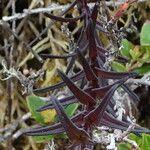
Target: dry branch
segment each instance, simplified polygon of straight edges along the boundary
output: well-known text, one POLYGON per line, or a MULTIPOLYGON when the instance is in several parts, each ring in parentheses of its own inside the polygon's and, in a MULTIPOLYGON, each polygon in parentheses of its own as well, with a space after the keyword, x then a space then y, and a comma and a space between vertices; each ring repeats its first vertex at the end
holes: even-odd
MULTIPOLYGON (((65 10, 69 5, 70 4, 64 5, 59 5, 54 3, 49 6, 50 7, 44 8, 28 9, 24 9, 24 12, 22 13, 16 13, 15 15, 9 16, 3 16, 1 20, 0 19, 0 23, 1 25, 4 20, 6 22, 20 19, 27 17, 29 15, 36 14, 40 13, 51 12, 55 10, 65 10)), ((115 3, 112 1, 108 2, 106 2, 106 5, 109 6, 114 6, 112 5, 118 6, 124 3, 122 2, 124 1, 115 2, 115 3)), ((139 0, 136 2, 144 2, 149 0, 139 0)), ((92 7, 94 6, 94 3, 90 3, 89 6, 92 7)))

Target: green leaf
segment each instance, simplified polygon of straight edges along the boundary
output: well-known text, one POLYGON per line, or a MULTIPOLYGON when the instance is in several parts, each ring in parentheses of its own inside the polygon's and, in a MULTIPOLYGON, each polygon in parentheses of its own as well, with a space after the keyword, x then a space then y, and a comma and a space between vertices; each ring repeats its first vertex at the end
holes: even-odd
POLYGON ((120 51, 122 56, 126 56, 126 57, 130 58, 130 50, 134 48, 134 45, 126 39, 123 39, 121 43, 122 47, 121 45, 121 50, 120 51))
MULTIPOLYGON (((73 116, 73 115, 77 109, 79 105, 78 103, 74 103, 72 104, 71 104, 65 107, 64 110, 67 115, 69 118, 73 116)), ((57 114, 55 120, 58 121, 59 120, 57 114)))
POLYGON ((141 149, 144 150, 148 150, 146 149, 150 148, 150 135, 146 134, 142 134, 142 140, 141 149))
POLYGON ((31 95, 27 97, 27 104, 30 111, 32 115, 32 116, 38 123, 43 124, 44 124, 44 119, 40 113, 40 112, 35 111, 41 106, 45 104, 45 102, 43 101, 38 97, 34 95, 31 95))
POLYGON ((34 136, 32 137, 34 141, 38 143, 42 143, 50 140, 54 138, 54 135, 48 135, 46 136, 34 136))
POLYGON ((135 72, 139 74, 144 75, 146 73, 150 72, 150 64, 146 65, 144 65, 141 67, 134 69, 135 72))
POLYGON ((113 61, 112 64, 112 68, 114 71, 121 72, 126 72, 127 71, 125 66, 122 64, 115 61, 113 61))
POLYGON ((78 103, 74 103, 72 104, 71 104, 65 108, 65 113, 66 113, 68 117, 72 117, 75 112, 77 109, 79 105, 78 103))
MULTIPOLYGON (((142 150, 148 150, 150 147, 150 135, 146 134, 142 134, 141 136, 137 136, 134 134, 130 133, 129 135, 129 139, 130 139, 136 142, 140 148, 142 150)), ((121 143, 119 144, 118 145, 118 150, 130 150, 131 149, 131 145, 122 143, 121 143)))
POLYGON ((142 29, 140 35, 140 44, 143 46, 150 46, 150 21, 146 21, 142 27, 142 29))
MULTIPOLYGON (((53 120, 57 121, 57 117, 55 119, 56 114, 54 109, 51 109, 40 112, 35 111, 40 107, 46 104, 45 102, 41 100, 38 96, 32 95, 27 97, 27 104, 29 109, 31 113, 33 118, 39 123, 42 124, 46 124, 44 123, 55 121, 53 120)), ((62 138, 66 138, 66 134, 65 133, 63 134, 55 135, 39 136, 34 136, 33 138, 36 142, 40 142, 47 141, 55 137, 58 138, 56 137, 62 138)), ((75 112, 78 107, 79 104, 78 103, 75 103, 68 105, 64 110, 67 115, 67 116, 71 117, 75 112)))
POLYGON ((150 46, 146 47, 145 48, 145 52, 142 58, 144 62, 150 62, 150 46))
POLYGON ((141 50, 140 52, 140 47, 139 46, 135 46, 132 50, 131 48, 129 52, 133 60, 137 60, 142 54, 141 50))
MULTIPOLYGON (((28 96, 27 99, 27 104, 30 111, 32 115, 32 116, 38 123, 43 124, 46 122, 45 119, 45 114, 41 114, 41 113, 36 111, 39 107, 44 105, 45 103, 45 102, 41 100, 38 96, 32 95, 30 96, 28 96)), ((47 141, 55 137, 53 136, 55 135, 48 135, 46 136, 36 136, 32 137, 36 142, 40 142, 47 141)), ((52 116, 51 115, 53 112, 48 115, 52 116)), ((51 120, 53 119, 55 118, 51 118, 51 120)), ((48 113, 50 112, 45 112, 48 113)), ((46 119, 47 121, 47 118, 46 119)), ((50 120, 49 121, 50 123, 50 120)))
POLYGON ((136 142, 138 145, 139 147, 141 144, 142 140, 141 136, 138 136, 134 134, 130 133, 129 138, 130 139, 136 142))
POLYGON ((38 143, 42 143, 50 140, 54 138, 57 139, 67 139, 68 138, 66 134, 67 133, 60 133, 62 134, 58 134, 43 136, 34 136, 32 137, 35 142, 38 143))
POLYGON ((134 140, 138 145, 141 149, 142 150, 148 150, 150 147, 150 135, 146 134, 142 134, 142 136, 137 136, 133 134, 130 134, 129 138, 132 140, 134 140))
POLYGON ((117 148, 118 146, 118 150, 131 150, 131 146, 129 144, 121 143, 119 144, 118 144, 117 148))

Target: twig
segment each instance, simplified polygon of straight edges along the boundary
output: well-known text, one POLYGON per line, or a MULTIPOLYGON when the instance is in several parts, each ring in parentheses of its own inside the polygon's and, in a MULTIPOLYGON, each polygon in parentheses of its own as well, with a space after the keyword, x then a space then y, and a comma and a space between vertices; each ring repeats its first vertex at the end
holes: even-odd
MULTIPOLYGON (((16 20, 21 19, 28 16, 29 15, 41 13, 47 12, 51 12, 55 10, 62 10, 66 9, 69 5, 70 4, 64 5, 53 4, 49 7, 45 8, 40 8, 29 10, 31 9, 26 9, 25 8, 24 13, 16 13, 15 15, 11 16, 6 16, 2 17, 2 20, 0 20, 0 24, 2 24, 2 21, 7 21, 5 22, 16 20)), ((114 5, 114 2, 112 1, 108 2, 106 2, 107 7, 108 6, 110 6, 114 5)), ((122 2, 115 2, 115 5, 118 6, 124 3, 122 2)), ((140 3, 138 2, 144 2, 149 0, 139 0, 136 2, 140 3)), ((92 7, 94 6, 94 3, 89 3, 89 6, 92 7)))
POLYGON ((143 85, 150 86, 150 72, 146 74, 140 79, 130 79, 126 82, 129 83, 133 83, 131 84, 135 83, 133 84, 139 84, 143 85))
POLYGON ((0 21, 0 26, 2 26, 2 28, 8 32, 12 35, 13 35, 14 39, 15 38, 22 43, 23 43, 24 47, 33 54, 38 61, 42 63, 43 61, 43 59, 37 54, 39 53, 37 53, 32 49, 30 44, 26 45, 28 44, 26 43, 20 38, 19 37, 16 33, 15 31, 14 33, 14 28, 12 31, 8 23, 3 21, 4 20, 0 21))
POLYGON ((6 74, 7 76, 6 78, 0 79, 1 80, 7 80, 13 77, 17 78, 20 82, 21 84, 24 88, 24 90, 22 94, 23 94, 27 93, 28 95, 32 93, 34 83, 36 82, 38 78, 42 77, 44 73, 43 70, 39 70, 36 74, 34 73, 33 73, 29 76, 27 77, 20 72, 18 68, 18 70, 15 70, 13 67, 9 69, 7 69, 7 67, 4 61, 2 61, 3 70, 2 68, 1 73, 6 74))
POLYGON ((9 125, 9 127, 4 128, 0 128, 0 133, 4 133, 3 132, 5 133, 2 135, 0 135, 0 142, 7 140, 11 137, 15 138, 14 139, 18 138, 22 133, 23 135, 23 132, 20 132, 20 130, 16 132, 13 134, 13 132, 17 129, 18 125, 25 121, 31 117, 31 113, 29 112, 27 113, 20 118, 19 118, 13 123, 9 125))
POLYGON ((47 12, 51 12, 55 10, 61 10, 66 9, 69 5, 70 4, 65 5, 61 5, 53 4, 49 7, 45 8, 40 8, 29 10, 31 9, 24 9, 24 13, 18 13, 12 16, 6 16, 2 17, 2 20, 0 20, 0 25, 2 21, 6 21, 4 22, 11 21, 21 19, 29 15, 41 13, 47 12))
POLYGON ((53 139, 51 140, 50 141, 45 147, 44 150, 55 150, 55 144, 53 139))

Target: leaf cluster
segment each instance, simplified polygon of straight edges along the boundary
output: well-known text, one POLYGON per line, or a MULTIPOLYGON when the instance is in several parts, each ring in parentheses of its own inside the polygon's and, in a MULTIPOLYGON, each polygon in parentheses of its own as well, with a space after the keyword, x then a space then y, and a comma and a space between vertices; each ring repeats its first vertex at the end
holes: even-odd
MULTIPOLYGON (((70 60, 65 73, 61 70, 57 69, 58 74, 63 81, 57 84, 39 89, 34 89, 33 92, 36 93, 43 93, 56 90, 65 86, 67 86, 72 93, 62 98, 58 98, 55 94, 51 94, 47 99, 50 101, 46 104, 42 104, 45 106, 41 106, 39 99, 39 108, 33 111, 34 104, 29 104, 32 105, 31 111, 38 114, 33 114, 36 118, 41 118, 41 112, 51 109, 56 111, 58 118, 59 122, 55 122, 54 124, 33 128, 25 132, 26 135, 33 136, 41 136, 59 134, 65 132, 71 143, 68 149, 72 149, 76 147, 79 149, 84 149, 86 148, 93 149, 95 142, 93 139, 93 130, 98 126, 104 125, 113 129, 118 129, 123 131, 127 130, 131 123, 128 119, 128 113, 123 113, 122 120, 118 120, 114 108, 117 102, 113 96, 115 92, 119 89, 121 89, 129 95, 132 103, 138 103, 139 100, 135 93, 129 88, 126 82, 129 78, 134 78, 138 76, 137 72, 130 71, 116 72, 106 66, 108 59, 111 56, 109 51, 102 46, 101 41, 98 32, 104 32, 108 36, 113 33, 112 37, 117 36, 117 32, 115 28, 115 24, 122 15, 133 1, 126 1, 118 10, 114 16, 110 18, 105 29, 102 25, 98 17, 100 1, 96 0, 94 1, 94 5, 91 9, 88 5, 89 1, 85 0, 74 0, 70 5, 64 12, 63 15, 67 13, 70 10, 76 5, 80 14, 78 17, 70 18, 59 17, 49 13, 44 13, 46 17, 61 23, 66 22, 71 24, 79 20, 83 22, 78 39, 74 46, 73 52, 70 54, 62 56, 47 54, 41 54, 41 57, 46 58, 57 59, 61 59, 65 58, 70 60), (68 117, 64 107, 77 102, 80 106, 80 112, 76 113, 76 115, 68 117), (74 64, 77 58, 78 58, 83 69, 77 73, 71 76, 70 75, 74 68, 74 64), (114 82, 110 84, 110 78, 114 82), (78 86, 75 82, 78 82, 78 86), (87 57, 84 56, 85 53, 87 57)), ((150 133, 150 130, 135 125, 135 128, 129 131, 136 134, 145 133, 150 133)), ((120 61, 126 61, 124 51, 122 50, 123 56, 116 55, 117 59, 119 57, 120 61)), ((127 54, 131 54, 132 59, 136 59, 140 56, 134 55, 136 54, 131 52, 127 54)), ((76 109, 76 106, 73 107, 73 113, 76 109)), ((115 48, 118 43, 114 43, 115 48)), ((31 96, 28 102, 31 102, 31 96)), ((72 113, 70 110, 68 114, 72 113)), ((143 44, 143 40, 141 39, 141 40, 143 44)), ((48 113, 52 115, 52 113, 48 113)))

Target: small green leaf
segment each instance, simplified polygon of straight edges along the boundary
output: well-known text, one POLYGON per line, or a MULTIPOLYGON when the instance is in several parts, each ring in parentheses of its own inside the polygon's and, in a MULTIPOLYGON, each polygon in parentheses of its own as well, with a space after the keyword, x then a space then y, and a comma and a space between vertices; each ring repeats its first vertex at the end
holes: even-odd
POLYGON ((123 39, 121 43, 121 50, 120 51, 122 56, 126 56, 126 57, 130 58, 130 50, 134 48, 134 45, 126 39, 123 39))
POLYGON ((137 136, 133 134, 130 134, 129 138, 132 140, 134 140, 138 145, 141 149, 142 150, 148 150, 150 147, 150 135, 146 134, 142 134, 142 136, 137 136))
POLYGON ((27 104, 30 111, 32 115, 32 116, 38 123, 43 124, 44 124, 44 119, 40 113, 40 112, 35 111, 41 106, 45 104, 45 102, 43 101, 38 97, 34 95, 31 95, 27 97, 27 104))
MULTIPOLYGON (((30 95, 32 96, 28 96, 27 99, 27 104, 30 111, 32 115, 32 116, 38 123, 43 124, 45 123, 45 121, 44 114, 43 117, 41 113, 36 111, 39 107, 44 105, 46 103, 43 101, 38 97, 34 95, 30 95)), ((55 135, 49 135, 45 136, 36 136, 32 137, 35 141, 39 143, 40 142, 47 141, 55 137, 53 136, 55 135)))
POLYGON ((146 21, 142 27, 142 29, 140 35, 140 44, 143 46, 150 46, 150 21, 146 21))
POLYGON ((142 58, 144 62, 148 62, 146 63, 150 62, 150 46, 146 47, 145 48, 145 52, 142 58))
POLYGON ((47 110, 41 111, 40 113, 44 119, 44 123, 54 122, 56 114, 56 110, 54 109, 49 109, 47 110))
POLYGON ((38 143, 42 143, 50 140, 54 138, 54 135, 48 135, 46 136, 34 136, 32 137, 34 141, 38 143))
POLYGON ((78 103, 74 103, 72 104, 71 104, 65 108, 65 113, 66 113, 68 117, 72 117, 75 112, 77 109, 79 105, 78 103))
POLYGON ((144 75, 146 73, 150 72, 150 64, 146 64, 148 65, 144 65, 141 67, 134 69, 135 72, 139 74, 144 75))
POLYGON ((134 134, 130 133, 129 138, 130 139, 136 142, 138 145, 139 147, 141 144, 142 140, 141 136, 138 136, 134 134))
POLYGON ((118 144, 117 148, 118 146, 118 150, 131 150, 131 146, 129 144, 121 143, 119 144, 118 144))
POLYGON ((122 64, 115 61, 113 61, 112 64, 112 68, 114 71, 121 72, 126 72, 127 71, 126 67, 122 64))
POLYGON ((131 48, 129 52, 133 60, 137 60, 142 54, 141 50, 140 52, 140 47, 139 46, 135 46, 132 50, 131 48))
POLYGON ((146 149, 150 148, 150 135, 146 134, 142 134, 142 140, 141 149, 144 150, 148 150, 146 149))

